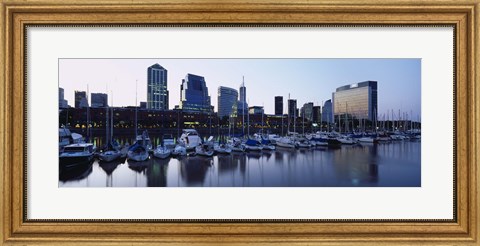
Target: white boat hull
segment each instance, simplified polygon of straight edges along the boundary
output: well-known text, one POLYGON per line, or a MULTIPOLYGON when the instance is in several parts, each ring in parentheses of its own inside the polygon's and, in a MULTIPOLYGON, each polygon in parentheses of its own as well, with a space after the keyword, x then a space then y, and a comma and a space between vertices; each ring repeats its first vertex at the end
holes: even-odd
POLYGON ((243 146, 238 146, 236 147, 232 147, 232 151, 235 152, 245 152, 245 147, 243 146))
POLYGON ((186 156, 187 154, 186 148, 182 146, 176 146, 172 152, 171 153, 172 156, 186 156))
POLYGON ((220 154, 230 154, 232 151, 232 149, 217 149, 214 151, 220 154))
POLYGON ((356 143, 357 142, 352 139, 348 139, 338 138, 337 140, 341 142, 343 144, 348 145, 352 145, 356 143))
POLYGON ((278 147, 289 148, 295 148, 295 145, 292 143, 286 143, 279 141, 278 140, 277 145, 278 147))
POLYGON ((260 151, 263 149, 261 148, 263 147, 259 146, 245 145, 246 150, 251 151, 260 151))
POLYGON ((214 150, 212 149, 205 149, 204 146, 200 145, 195 148, 195 152, 197 155, 209 157, 213 156, 214 152, 214 150))
POLYGON ((162 159, 168 158, 170 156, 171 152, 169 149, 165 148, 161 149, 155 149, 153 153, 154 157, 162 159))
POLYGON ((369 137, 362 137, 361 139, 360 137, 358 141, 362 143, 374 143, 374 139, 369 137))
POLYGON ((263 145, 262 148, 264 150, 275 150, 276 149, 274 145, 263 145))

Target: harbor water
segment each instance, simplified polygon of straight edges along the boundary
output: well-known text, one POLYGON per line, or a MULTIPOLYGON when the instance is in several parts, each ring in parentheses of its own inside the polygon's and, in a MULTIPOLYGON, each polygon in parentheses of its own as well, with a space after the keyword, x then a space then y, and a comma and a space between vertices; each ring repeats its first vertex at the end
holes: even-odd
POLYGON ((405 140, 374 144, 343 145, 339 148, 314 147, 307 149, 287 149, 279 147, 275 150, 254 152, 234 153, 227 155, 216 155, 212 157, 194 156, 189 156, 178 158, 158 159, 152 156, 147 161, 141 162, 130 162, 125 159, 109 163, 103 163, 96 160, 89 164, 67 169, 59 169, 59 187, 421 187, 421 142, 405 140))

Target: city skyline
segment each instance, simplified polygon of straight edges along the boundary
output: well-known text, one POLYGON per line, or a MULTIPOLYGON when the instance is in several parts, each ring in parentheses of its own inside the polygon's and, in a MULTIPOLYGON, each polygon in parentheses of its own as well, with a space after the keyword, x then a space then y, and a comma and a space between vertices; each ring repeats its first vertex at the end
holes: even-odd
MULTIPOLYGON (((214 111, 218 112, 217 91, 218 86, 230 87, 239 90, 245 76, 246 99, 250 106, 264 106, 265 114, 274 114, 274 104, 275 96, 283 96, 283 102, 286 106, 288 98, 297 99, 297 107, 313 101, 314 106, 321 105, 332 97, 332 93, 339 87, 364 81, 373 80, 378 81, 378 115, 385 114, 391 110, 406 112, 411 112, 415 121, 421 114, 421 59, 416 59, 59 59, 59 87, 64 88, 65 99, 72 105, 75 90, 86 91, 88 83, 89 93, 105 93, 108 86, 108 95, 113 91, 113 106, 117 107, 134 105, 137 97, 137 105, 146 100, 147 73, 145 69, 157 63, 168 70, 169 110, 180 103, 180 86, 182 81, 188 73, 204 77, 211 101, 211 105, 215 107, 214 111)), ((286 115, 288 109, 284 107, 283 110, 286 115)))

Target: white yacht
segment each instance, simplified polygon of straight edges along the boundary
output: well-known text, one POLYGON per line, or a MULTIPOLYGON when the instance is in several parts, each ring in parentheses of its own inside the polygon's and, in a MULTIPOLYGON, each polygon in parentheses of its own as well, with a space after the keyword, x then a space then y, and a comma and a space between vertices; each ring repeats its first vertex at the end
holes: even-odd
POLYGON ((193 150, 198 146, 202 144, 202 141, 196 130, 192 129, 184 129, 182 132, 182 134, 179 139, 179 143, 183 145, 187 150, 187 151, 192 150, 193 150))
POLYGON ((289 137, 283 137, 276 142, 276 143, 278 147, 289 148, 295 148, 295 142, 289 137))

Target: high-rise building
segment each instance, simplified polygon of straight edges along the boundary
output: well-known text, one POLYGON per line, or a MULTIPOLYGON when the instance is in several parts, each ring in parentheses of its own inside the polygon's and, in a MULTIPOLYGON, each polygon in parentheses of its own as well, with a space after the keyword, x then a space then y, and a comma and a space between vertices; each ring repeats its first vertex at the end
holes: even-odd
POLYGON ((295 99, 288 99, 288 115, 290 118, 297 117, 298 117, 297 100, 295 99))
POLYGON ((91 93, 91 107, 99 108, 100 107, 108 107, 108 95, 104 93, 91 93))
POLYGON ((167 89, 167 70, 159 64, 155 64, 147 68, 147 109, 152 109, 169 110, 169 92, 167 89))
POLYGON ((321 110, 321 106, 313 106, 312 122, 317 123, 321 123, 321 118, 322 114, 321 110))
POLYGON ((283 115, 283 97, 281 96, 275 96, 275 115, 283 115))
POLYGON ((196 75, 191 74, 187 74, 185 78, 182 81, 180 93, 180 107, 183 111, 198 112, 211 113, 212 109, 210 97, 208 94, 208 88, 205 81, 204 77, 196 75))
POLYGON ((325 122, 329 123, 333 123, 333 118, 332 103, 330 99, 326 101, 325 102, 322 109, 322 121, 325 122))
POLYGON ((68 101, 64 99, 64 89, 59 87, 59 108, 68 108, 68 101))
POLYGON ((341 117, 346 116, 350 118, 374 120, 377 114, 378 108, 377 81, 366 81, 363 82, 347 85, 337 88, 332 97, 333 103, 333 111, 335 116, 339 116, 341 117))
POLYGON ((249 111, 248 104, 246 98, 246 89, 244 81, 244 77, 241 85, 239 89, 240 93, 240 97, 238 102, 237 105, 238 115, 244 115, 248 114, 248 109, 249 111))
POLYGON ((313 102, 308 102, 310 103, 305 103, 302 108, 302 114, 301 116, 305 118, 305 120, 313 121, 313 102))
POLYGON ((220 118, 226 116, 230 116, 238 99, 238 94, 237 90, 227 87, 222 86, 218 87, 218 115, 220 118))
POLYGON ((83 108, 88 107, 88 101, 86 96, 86 92, 84 91, 75 91, 75 108, 83 108))

